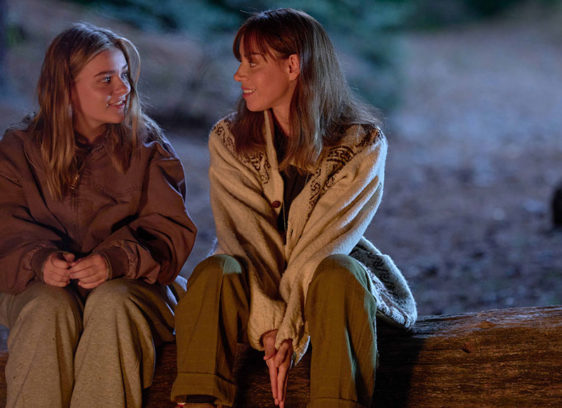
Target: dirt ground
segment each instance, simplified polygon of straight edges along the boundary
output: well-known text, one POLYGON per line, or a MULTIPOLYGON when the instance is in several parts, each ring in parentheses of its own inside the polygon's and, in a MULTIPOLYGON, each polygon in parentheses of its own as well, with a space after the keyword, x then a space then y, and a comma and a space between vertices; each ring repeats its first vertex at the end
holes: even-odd
MULTIPOLYGON (((499 19, 428 33, 409 33, 402 38, 404 57, 404 81, 401 107, 386 116, 386 131, 390 145, 383 202, 367 234, 376 246, 393 257, 409 281, 417 301, 420 314, 450 314, 502 307, 562 304, 562 231, 552 229, 549 201, 554 188, 562 179, 562 12, 545 14, 525 9, 499 19)), ((213 224, 209 206, 207 173, 208 153, 199 131, 184 129, 168 134, 186 167, 189 209, 200 230, 195 250, 182 273, 189 274, 194 265, 206 255, 213 238, 213 224)), ((0 98, 0 123, 3 127, 19 118, 30 97, 3 94, 0 98)), ((35 83, 36 71, 27 74, 35 83)))

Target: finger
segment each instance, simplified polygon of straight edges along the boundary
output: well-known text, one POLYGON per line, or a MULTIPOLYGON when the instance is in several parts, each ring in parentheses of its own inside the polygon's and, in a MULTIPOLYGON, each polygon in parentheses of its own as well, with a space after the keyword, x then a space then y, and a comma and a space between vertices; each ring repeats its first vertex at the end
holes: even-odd
POLYGON ((61 280, 45 279, 45 283, 51 286, 62 287, 64 287, 70 282, 66 280, 61 280))
POLYGON ((265 340, 267 341, 264 341, 264 350, 265 354, 264 356, 264 360, 269 360, 275 356, 277 352, 274 345, 274 340, 269 341, 265 340))
POLYGON ((55 286, 62 287, 66 286, 69 282, 70 280, 68 274, 58 273, 60 272, 54 269, 47 271, 47 272, 43 277, 44 282, 50 285, 55 286))
POLYGON ((69 263, 64 259, 57 256, 54 256, 50 258, 50 262, 54 267, 62 269, 68 269, 69 265, 69 263))
POLYGON ((75 255, 72 253, 67 252, 63 252, 62 255, 63 259, 68 263, 70 263, 74 262, 75 258, 75 255))
POLYGON ((95 276, 95 271, 93 267, 83 268, 76 268, 74 267, 69 270, 69 274, 72 279, 84 280, 91 276, 95 276))
POLYGON ((80 271, 86 269, 91 268, 96 266, 96 262, 94 261, 89 257, 85 258, 83 258, 79 259, 71 264, 71 269, 75 271, 80 271))
POLYGON ((271 363, 268 363, 268 368, 269 372, 271 389, 273 398, 274 398, 276 406, 278 404, 277 387, 277 370, 275 366, 271 363))
POLYGON ((69 282, 68 281, 64 282, 53 281, 51 282, 44 282, 47 284, 51 286, 60 287, 62 288, 67 286, 69 282))
POLYGON ((78 283, 82 286, 85 287, 96 283, 106 281, 102 277, 96 274, 88 276, 87 276, 81 279, 78 279, 78 283))
POLYGON ((276 367, 280 367, 285 360, 286 360, 287 354, 287 350, 285 346, 285 343, 283 343, 276 354, 274 359, 274 363, 276 367))
POLYGON ((91 289, 95 288, 105 282, 105 279, 101 279, 90 283, 85 283, 81 281, 78 282, 78 285, 83 288, 86 289, 91 289))
POLYGON ((64 281, 68 279, 70 274, 69 275, 69 270, 65 268, 58 268, 54 266, 50 266, 46 267, 43 272, 43 275, 45 279, 47 279, 59 281, 64 281))
POLYGON ((287 385, 288 377, 288 364, 283 364, 279 369, 277 378, 278 382, 277 384, 278 388, 278 392, 277 393, 279 401, 284 403, 285 399, 285 394, 287 385))
POLYGON ((275 358, 275 363, 277 367, 281 366, 284 362, 289 362, 292 352, 292 343, 289 341, 284 341, 281 345, 279 349, 275 358))
POLYGON ((285 399, 285 398, 287 394, 287 390, 288 380, 289 375, 288 371, 286 372, 283 390, 283 394, 282 407, 284 407, 285 399))
POLYGON ((105 271, 99 271, 101 270, 95 271, 79 279, 80 282, 84 284, 88 284, 100 281, 104 282, 107 278, 105 271))

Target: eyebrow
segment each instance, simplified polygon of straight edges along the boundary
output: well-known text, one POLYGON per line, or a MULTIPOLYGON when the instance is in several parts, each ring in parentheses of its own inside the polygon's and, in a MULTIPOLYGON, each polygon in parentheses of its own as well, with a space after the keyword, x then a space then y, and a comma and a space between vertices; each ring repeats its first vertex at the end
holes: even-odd
POLYGON ((256 57, 256 56, 259 57, 264 58, 262 59, 267 60, 267 58, 265 54, 257 52, 253 52, 251 53, 245 54, 244 57, 249 60, 256 57))
MULTIPOLYGON (((99 72, 99 73, 95 75, 95 77, 102 76, 110 74, 114 74, 115 72, 115 70, 107 70, 109 71, 105 71, 99 72)), ((126 64, 122 66, 121 71, 125 71, 128 70, 128 64, 126 64)))

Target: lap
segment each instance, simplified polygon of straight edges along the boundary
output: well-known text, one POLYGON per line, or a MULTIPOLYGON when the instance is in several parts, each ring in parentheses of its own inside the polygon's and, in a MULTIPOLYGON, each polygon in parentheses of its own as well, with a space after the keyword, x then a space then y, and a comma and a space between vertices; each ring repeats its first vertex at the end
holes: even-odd
POLYGON ((48 285, 38 281, 30 283, 26 289, 18 294, 0 293, 0 323, 9 328, 14 325, 21 312, 27 310, 35 314, 42 314, 55 313, 61 309, 67 309, 77 314, 82 314, 83 305, 78 294, 69 287, 61 288, 48 285))

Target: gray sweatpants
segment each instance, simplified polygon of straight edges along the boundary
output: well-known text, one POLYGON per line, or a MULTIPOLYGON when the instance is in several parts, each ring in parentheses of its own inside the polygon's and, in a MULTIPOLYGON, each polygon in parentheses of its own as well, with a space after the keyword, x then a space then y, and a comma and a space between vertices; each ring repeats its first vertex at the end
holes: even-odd
POLYGON ((155 361, 155 347, 162 342, 173 341, 174 309, 177 301, 171 289, 158 284, 151 285, 142 281, 121 278, 106 282, 89 293, 85 299, 70 287, 58 288, 38 282, 31 283, 22 293, 15 295, 0 293, 0 323, 9 328, 8 347, 9 355, 6 367, 7 393, 7 408, 32 407, 37 408, 46 407, 142 407, 142 389, 151 385, 155 361))

